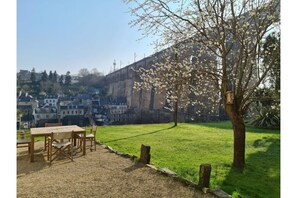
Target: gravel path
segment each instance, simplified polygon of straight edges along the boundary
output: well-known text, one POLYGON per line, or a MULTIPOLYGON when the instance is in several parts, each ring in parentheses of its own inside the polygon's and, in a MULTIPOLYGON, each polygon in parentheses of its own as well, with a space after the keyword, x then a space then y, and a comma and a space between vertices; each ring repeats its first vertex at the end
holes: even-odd
POLYGON ((40 198, 53 197, 98 197, 102 198, 109 197, 115 198, 120 197, 129 197, 127 198, 137 197, 141 198, 152 197, 185 198, 196 197, 210 198, 214 196, 208 194, 204 194, 200 191, 192 187, 177 181, 170 177, 164 176, 158 172, 146 166, 142 166, 135 164, 129 159, 122 157, 110 152, 101 146, 97 146, 97 151, 90 152, 89 149, 84 157, 79 152, 74 158, 74 163, 67 159, 57 160, 53 161, 51 167, 46 159, 46 152, 42 151, 43 141, 35 143, 35 162, 30 164, 27 148, 17 148, 17 197, 28 197, 32 198, 36 197, 40 198))

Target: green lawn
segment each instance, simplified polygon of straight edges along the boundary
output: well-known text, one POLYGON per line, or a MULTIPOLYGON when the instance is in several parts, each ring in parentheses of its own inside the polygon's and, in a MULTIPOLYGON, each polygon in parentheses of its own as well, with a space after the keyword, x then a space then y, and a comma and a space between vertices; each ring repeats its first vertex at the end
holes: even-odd
POLYGON ((198 179, 199 166, 203 163, 209 163, 212 165, 211 182, 211 188, 219 187, 230 194, 237 195, 239 194, 244 197, 261 197, 270 198, 280 197, 280 134, 278 130, 270 130, 247 128, 246 139, 246 167, 243 173, 237 172, 231 168, 233 153, 233 132, 230 122, 222 122, 218 123, 209 123, 197 124, 181 123, 175 128, 172 123, 164 124, 129 125, 115 126, 105 126, 97 128, 97 140, 121 152, 135 155, 139 157, 141 144, 147 144, 151 146, 151 163, 157 167, 166 167, 174 171, 180 176, 197 183, 198 179))

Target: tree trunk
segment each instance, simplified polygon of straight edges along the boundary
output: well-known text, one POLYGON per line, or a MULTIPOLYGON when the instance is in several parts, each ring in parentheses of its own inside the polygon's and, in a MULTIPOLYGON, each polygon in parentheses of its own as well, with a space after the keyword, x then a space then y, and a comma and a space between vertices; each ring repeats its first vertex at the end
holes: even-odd
POLYGON ((178 116, 178 102, 175 102, 174 105, 174 113, 173 117, 174 121, 174 126, 177 126, 178 116))
POLYGON ((244 169, 245 163, 245 125, 242 118, 241 117, 237 117, 232 121, 234 136, 234 148, 233 165, 234 167, 240 169, 244 169))
POLYGON ((233 161, 233 167, 238 169, 243 170, 245 165, 245 126, 243 118, 236 110, 234 112, 234 106, 232 105, 228 105, 228 104, 224 106, 227 108, 225 108, 228 115, 229 116, 232 123, 234 136, 234 142, 233 161))

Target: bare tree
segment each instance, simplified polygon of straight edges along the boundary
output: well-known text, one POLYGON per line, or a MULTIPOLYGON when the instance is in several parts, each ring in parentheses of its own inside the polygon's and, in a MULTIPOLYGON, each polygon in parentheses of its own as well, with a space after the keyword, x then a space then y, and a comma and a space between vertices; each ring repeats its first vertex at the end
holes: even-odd
MULTIPOLYGON (((260 58, 260 44, 274 24, 279 22, 279 0, 181 0, 177 1, 163 0, 150 0, 146 1, 128 0, 124 0, 127 4, 131 3, 130 10, 131 14, 135 16, 135 20, 131 21, 131 26, 138 26, 139 30, 143 32, 144 36, 155 35, 161 38, 155 43, 160 47, 165 48, 172 45, 177 41, 187 41, 189 45, 197 45, 198 49, 194 54, 200 67, 196 71, 205 75, 197 75, 197 78, 209 76, 209 79, 213 79, 217 83, 217 87, 221 94, 224 108, 232 123, 234 134, 234 144, 233 167, 243 169, 245 164, 245 126, 243 118, 251 102, 251 96, 273 66, 275 60, 273 57, 269 64, 263 64, 260 58), (208 57, 203 55, 208 53, 208 57)), ((203 94, 201 90, 199 94, 203 94)))
POLYGON ((79 70, 78 75, 80 77, 85 77, 89 75, 90 73, 87 68, 83 68, 79 70))

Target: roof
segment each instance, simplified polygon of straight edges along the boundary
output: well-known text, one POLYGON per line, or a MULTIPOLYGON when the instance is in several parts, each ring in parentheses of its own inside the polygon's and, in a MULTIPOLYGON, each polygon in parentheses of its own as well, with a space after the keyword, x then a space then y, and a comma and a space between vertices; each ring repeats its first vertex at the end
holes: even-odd
POLYGON ((23 95, 19 97, 18 100, 20 102, 29 102, 33 100, 34 99, 31 95, 27 95, 23 96, 23 95))
POLYGON ((58 99, 58 95, 56 94, 48 94, 43 98, 46 99, 58 99))
POLYGON ((88 94, 80 94, 76 96, 76 99, 83 100, 91 100, 92 98, 92 96, 88 94))
POLYGON ((38 114, 47 113, 55 113, 58 111, 54 108, 36 108, 35 111, 35 113, 40 113, 38 114))
POLYGON ((112 105, 116 105, 127 104, 127 98, 125 97, 118 97, 114 99, 113 99, 110 97, 101 97, 97 100, 93 100, 92 103, 94 105, 101 106, 112 105))

